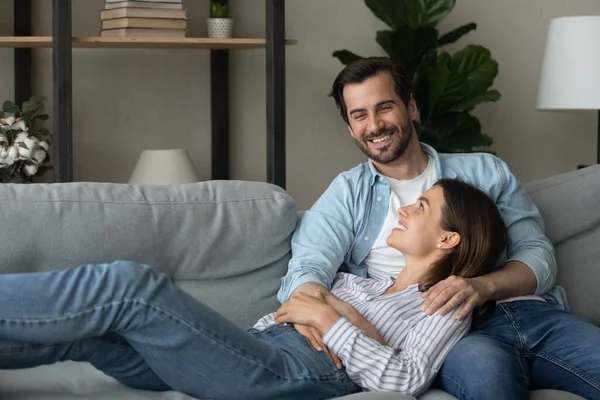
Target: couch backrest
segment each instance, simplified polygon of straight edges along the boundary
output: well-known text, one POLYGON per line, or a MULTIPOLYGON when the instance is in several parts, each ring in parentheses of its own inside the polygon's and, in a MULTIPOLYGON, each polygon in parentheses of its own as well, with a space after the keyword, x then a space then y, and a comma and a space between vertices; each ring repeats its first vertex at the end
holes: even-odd
POLYGON ((231 181, 213 181, 177 186, 136 186, 108 183, 77 183, 18 185, 0 185, 0 228, 0 273, 40 271, 122 259, 146 263, 173 277, 182 288, 243 326, 249 326, 265 314, 278 308, 276 293, 290 257, 290 237, 296 223, 296 210, 294 200, 280 188, 266 183, 231 181))
MULTIPOLYGON (((75 183, 20 185, 14 184, 0 185, 0 228, 0 273, 40 271, 124 259, 147 263, 171 276, 182 288, 242 326, 249 326, 263 315, 278 308, 276 293, 290 257, 290 237, 295 227, 297 212, 293 199, 281 188, 266 183, 237 181, 211 181, 180 186, 134 186, 110 183, 75 183)), ((565 288, 572 311, 600 325, 600 297, 597 293, 600 282, 600 166, 594 166, 525 184, 545 220, 547 234, 555 246, 558 265, 558 283, 565 288)))
POLYGON ((600 246, 600 164, 580 170, 576 170, 526 184, 525 187, 538 207, 545 221, 546 232, 555 247, 558 268, 557 283, 565 289, 570 307, 572 312, 588 319, 595 324, 600 324, 600 246))

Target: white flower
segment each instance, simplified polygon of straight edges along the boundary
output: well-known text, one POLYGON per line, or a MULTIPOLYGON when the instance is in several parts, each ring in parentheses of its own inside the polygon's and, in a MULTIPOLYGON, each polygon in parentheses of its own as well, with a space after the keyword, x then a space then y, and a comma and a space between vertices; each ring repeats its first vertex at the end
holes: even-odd
POLYGON ((11 125, 11 130, 19 130, 25 132, 27 132, 29 129, 23 120, 18 120, 18 121, 11 125))
POLYGON ((17 136, 14 142, 14 146, 16 146, 18 150, 18 155, 20 160, 26 160, 30 158, 33 152, 37 151, 38 145, 38 139, 32 136, 29 136, 27 132, 20 132, 17 136))
POLYGON ((4 122, 3 120, 3 124, 10 126, 8 127, 12 126, 15 121, 15 117, 13 116, 9 116, 11 117, 6 118, 4 122))
POLYGON ((8 155, 9 146, 2 146, 4 147, 0 148, 0 159, 4 160, 5 159, 9 156, 8 155))
POLYGON ((0 146, 4 147, 5 146, 8 144, 8 140, 6 136, 2 133, 0 133, 0 146))
POLYGON ((24 167, 28 176, 32 176, 36 174, 38 170, 38 165, 34 164, 28 164, 24 167))
POLYGON ((38 143, 40 147, 44 149, 47 152, 48 151, 50 146, 49 145, 48 143, 44 141, 41 141, 38 143))
POLYGON ((9 147, 7 156, 5 159, 5 164, 9 166, 13 165, 18 158, 18 152, 17 148, 14 145, 9 147))
POLYGON ((39 148, 33 152, 32 153, 31 160, 38 164, 44 161, 46 157, 47 153, 43 148, 39 148))

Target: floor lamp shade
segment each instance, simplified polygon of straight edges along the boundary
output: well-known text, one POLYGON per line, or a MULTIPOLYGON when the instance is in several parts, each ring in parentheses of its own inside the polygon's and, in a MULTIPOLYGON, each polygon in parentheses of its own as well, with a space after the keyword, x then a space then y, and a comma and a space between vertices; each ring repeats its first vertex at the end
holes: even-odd
POLYGON ((591 109, 596 110, 600 109, 600 16, 583 16, 581 17, 564 17, 551 20, 550 24, 541 74, 537 102, 537 109, 565 109, 580 110, 591 109))
POLYGON ((199 179, 188 154, 185 149, 170 149, 166 150, 143 150, 133 171, 129 180, 129 184, 141 184, 170 185, 197 182, 199 179))
POLYGON ((576 16, 552 19, 550 23, 541 74, 536 107, 541 110, 596 110, 598 116, 597 135, 597 162, 600 163, 600 16, 576 16))

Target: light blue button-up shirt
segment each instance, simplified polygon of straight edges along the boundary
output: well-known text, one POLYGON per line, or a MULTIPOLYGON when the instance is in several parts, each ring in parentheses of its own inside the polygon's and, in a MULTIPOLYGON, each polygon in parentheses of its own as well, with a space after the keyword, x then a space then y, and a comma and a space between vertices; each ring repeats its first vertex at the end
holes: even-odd
MULTIPOLYGON (((330 289, 334 277, 341 265, 346 264, 349 272, 363 277, 367 277, 367 266, 364 261, 380 232, 388 211, 390 192, 388 180, 378 172, 371 162, 367 161, 350 170, 339 174, 324 193, 309 210, 305 211, 292 237, 292 255, 286 276, 282 278, 282 284, 277 296, 280 302, 287 300, 296 287, 306 282, 317 282, 330 289)), ((503 161, 494 155, 483 153, 457 154, 439 154, 430 146, 421 144, 424 151, 431 156, 435 165, 436 180, 443 178, 456 178, 477 186, 490 196, 497 204, 508 230, 508 243, 499 263, 499 268, 509 261, 521 261, 530 267, 537 279, 537 287, 535 293, 567 309, 566 297, 561 287, 555 286, 556 264, 553 246, 545 235, 543 221, 537 207, 503 161)))

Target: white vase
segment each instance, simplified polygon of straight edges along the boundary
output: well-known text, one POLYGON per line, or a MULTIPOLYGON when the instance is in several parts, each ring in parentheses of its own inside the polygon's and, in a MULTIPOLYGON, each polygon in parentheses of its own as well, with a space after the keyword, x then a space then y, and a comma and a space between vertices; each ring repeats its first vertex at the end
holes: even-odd
POLYGON ((209 18, 207 20, 208 38, 231 38, 233 29, 233 19, 229 18, 209 18))

